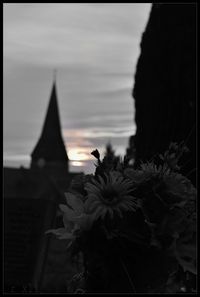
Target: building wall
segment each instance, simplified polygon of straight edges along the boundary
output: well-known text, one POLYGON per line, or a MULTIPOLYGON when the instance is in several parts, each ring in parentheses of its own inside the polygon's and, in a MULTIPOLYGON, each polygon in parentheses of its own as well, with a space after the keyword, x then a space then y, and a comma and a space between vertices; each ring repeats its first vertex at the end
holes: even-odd
MULTIPOLYGON (((187 140, 187 145, 190 150, 190 152, 182 162, 187 164, 183 169, 183 173, 187 174, 196 167, 196 61, 196 4, 176 4, 153 4, 150 16, 144 33, 141 42, 141 53, 139 58, 135 75, 135 83, 133 91, 133 98, 135 99, 137 132, 135 137, 137 163, 141 160, 148 160, 156 153, 165 151, 171 141, 178 142, 183 140, 187 140)), ((195 171, 189 176, 195 185, 196 178, 195 171)))

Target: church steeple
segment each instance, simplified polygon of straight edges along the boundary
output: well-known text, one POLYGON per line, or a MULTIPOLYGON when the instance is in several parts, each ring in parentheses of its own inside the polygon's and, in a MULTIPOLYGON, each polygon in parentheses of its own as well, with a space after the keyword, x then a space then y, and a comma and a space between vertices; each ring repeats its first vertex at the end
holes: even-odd
POLYGON ((41 135, 38 142, 35 147, 31 155, 32 159, 31 167, 36 165, 40 166, 57 165, 67 166, 68 170, 68 158, 64 143, 62 137, 61 132, 61 128, 59 114, 57 99, 56 84, 54 77, 54 81, 50 98, 49 104, 46 115, 41 135))

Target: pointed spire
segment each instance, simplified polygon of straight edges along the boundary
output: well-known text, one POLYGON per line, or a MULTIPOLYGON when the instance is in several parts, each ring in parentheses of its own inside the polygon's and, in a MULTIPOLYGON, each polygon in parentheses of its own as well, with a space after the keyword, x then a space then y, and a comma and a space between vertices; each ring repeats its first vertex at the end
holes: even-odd
POLYGON ((43 160, 42 164, 59 164, 68 165, 68 158, 65 147, 62 137, 58 105, 57 100, 56 83, 55 72, 54 74, 54 80, 51 94, 49 104, 46 115, 41 135, 39 140, 31 155, 32 157, 32 164, 40 164, 43 160))
POLYGON ((54 69, 53 72, 53 81, 55 85, 56 81, 57 69, 54 69))

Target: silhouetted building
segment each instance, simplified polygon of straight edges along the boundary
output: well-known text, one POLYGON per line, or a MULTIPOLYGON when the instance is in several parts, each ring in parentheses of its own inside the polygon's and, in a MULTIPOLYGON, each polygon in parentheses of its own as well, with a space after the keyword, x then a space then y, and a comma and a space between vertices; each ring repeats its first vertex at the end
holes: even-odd
POLYGON ((68 166, 69 161, 61 133, 61 129, 55 83, 54 81, 48 108, 41 135, 31 155, 32 159, 30 169, 21 168, 4 168, 4 288, 6 292, 26 292, 33 289, 40 292, 66 292, 67 281, 70 277, 75 268, 69 264, 69 256, 66 252, 66 242, 62 242, 44 234, 48 229, 62 227, 62 216, 59 212, 58 205, 65 202, 65 198, 64 194, 67 190, 73 177, 79 173, 69 173, 68 166))
POLYGON ((64 143, 62 138, 60 120, 58 107, 56 89, 56 85, 54 81, 51 95, 49 104, 42 132, 38 142, 33 151, 31 155, 32 158, 31 167, 36 167, 45 168, 48 172, 48 170, 52 171, 56 170, 56 172, 60 170, 68 174, 68 158, 64 143))
POLYGON ((197 54, 197 4, 193 3, 159 3, 153 5, 147 25, 142 37, 141 46, 141 53, 137 65, 137 69, 135 75, 135 83, 133 92, 133 96, 135 100, 137 130, 135 139, 136 151, 136 159, 137 163, 141 160, 145 161, 151 159, 156 153, 161 153, 167 149, 171 141, 176 142, 186 141, 186 144, 190 150, 190 154, 185 157, 182 172, 190 178, 195 185, 196 181, 196 104, 197 96, 196 92, 197 54))

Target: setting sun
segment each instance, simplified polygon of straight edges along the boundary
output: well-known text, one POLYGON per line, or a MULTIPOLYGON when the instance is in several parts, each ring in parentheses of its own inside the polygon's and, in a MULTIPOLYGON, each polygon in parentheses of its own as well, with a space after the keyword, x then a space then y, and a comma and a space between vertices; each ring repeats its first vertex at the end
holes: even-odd
POLYGON ((85 161, 91 159, 90 156, 90 155, 87 148, 69 148, 68 151, 68 155, 70 160, 73 161, 85 161))
POLYGON ((84 165, 84 163, 80 161, 73 161, 71 162, 72 166, 79 167, 83 167, 84 165))

